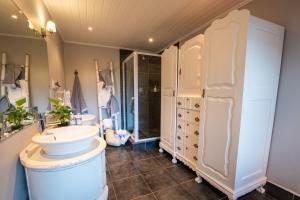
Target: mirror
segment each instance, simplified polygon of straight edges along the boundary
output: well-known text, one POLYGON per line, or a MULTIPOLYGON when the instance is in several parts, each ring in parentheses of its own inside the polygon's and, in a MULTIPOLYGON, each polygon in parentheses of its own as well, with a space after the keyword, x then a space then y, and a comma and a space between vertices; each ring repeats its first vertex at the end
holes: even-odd
MULTIPOLYGON (((27 100, 25 104, 23 104, 26 109, 37 108, 39 112, 45 112, 47 109, 48 103, 47 99, 49 95, 49 76, 47 52, 47 46, 45 40, 41 37, 36 35, 29 27, 28 20, 21 10, 20 11, 13 2, 9 0, 0 0, 0 11, 1 15, 0 22, 0 38, 1 68, 0 72, 1 76, 0 87, 0 112, 3 112, 7 107, 7 99, 13 104, 15 105, 15 101, 21 98, 26 98, 27 100)), ((1 131, 3 138, 3 127, 1 131)))

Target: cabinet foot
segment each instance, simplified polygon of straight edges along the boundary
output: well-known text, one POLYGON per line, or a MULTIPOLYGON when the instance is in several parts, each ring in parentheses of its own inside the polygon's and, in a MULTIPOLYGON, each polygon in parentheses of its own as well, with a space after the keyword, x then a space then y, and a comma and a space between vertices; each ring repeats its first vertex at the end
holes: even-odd
POLYGON ((202 179, 200 176, 198 176, 195 178, 195 182, 199 184, 202 183, 203 180, 202 179))
POLYGON ((266 193, 265 192, 265 190, 263 186, 260 186, 260 187, 256 189, 256 191, 262 194, 266 193))
POLYGON ((159 151, 161 153, 163 153, 164 152, 162 148, 160 148, 159 151))
POLYGON ((173 157, 172 162, 174 164, 178 163, 177 162, 177 161, 176 157, 173 157))

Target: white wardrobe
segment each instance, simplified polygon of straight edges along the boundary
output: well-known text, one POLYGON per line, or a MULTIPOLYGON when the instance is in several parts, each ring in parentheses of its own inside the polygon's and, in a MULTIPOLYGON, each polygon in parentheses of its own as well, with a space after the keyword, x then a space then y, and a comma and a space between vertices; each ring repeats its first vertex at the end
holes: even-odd
POLYGON ((242 10, 232 12, 224 18, 214 22, 205 32, 203 59, 203 77, 202 81, 203 91, 203 97, 200 107, 200 129, 197 173, 229 196, 229 199, 235 199, 257 188, 264 193, 263 187, 267 179, 266 174, 275 110, 281 63, 284 33, 284 28, 280 26, 250 15, 249 10, 242 10))
POLYGON ((220 190, 228 195, 229 199, 235 199, 255 189, 264 193, 263 185, 267 182, 266 173, 274 119, 284 37, 284 28, 268 21, 252 16, 248 10, 235 10, 222 19, 215 20, 210 27, 206 29, 204 36, 200 35, 188 41, 180 47, 178 70, 178 74, 166 73, 161 79, 172 79, 166 76, 172 75, 178 82, 178 89, 176 101, 176 114, 174 108, 174 94, 171 100, 162 102, 162 106, 172 102, 172 110, 170 104, 162 109, 162 120, 163 124, 161 146, 164 150, 164 138, 168 138, 174 151, 172 155, 182 161, 197 172, 197 183, 203 178, 220 190), (165 131, 167 128, 170 132, 165 131))
POLYGON ((175 154, 175 142, 176 120, 176 106, 177 84, 177 71, 178 49, 176 46, 171 46, 170 48, 166 49, 163 53, 161 57, 161 70, 162 68, 161 77, 161 126, 160 149, 162 153, 163 149, 170 153, 173 157, 173 162, 176 163, 175 154))

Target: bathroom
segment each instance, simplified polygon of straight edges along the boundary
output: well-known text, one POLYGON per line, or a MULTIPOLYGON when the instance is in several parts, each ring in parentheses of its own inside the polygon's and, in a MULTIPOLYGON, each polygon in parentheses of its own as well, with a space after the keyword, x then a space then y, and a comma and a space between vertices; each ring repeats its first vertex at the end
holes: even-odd
POLYGON ((300 94, 296 87, 299 83, 300 67, 300 37, 299 14, 300 2, 296 0, 232 0, 224 1, 210 0, 158 1, 142 0, 104 1, 81 0, 65 1, 43 0, 0 0, 0 54, 1 58, 0 103, 0 153, 0 200, 54 200, 64 199, 87 200, 93 199, 128 200, 210 199, 273 200, 300 200, 300 170, 298 122, 300 94), (16 116, 18 112, 23 112, 21 119, 16 116), (268 29, 263 34, 257 30, 268 29))

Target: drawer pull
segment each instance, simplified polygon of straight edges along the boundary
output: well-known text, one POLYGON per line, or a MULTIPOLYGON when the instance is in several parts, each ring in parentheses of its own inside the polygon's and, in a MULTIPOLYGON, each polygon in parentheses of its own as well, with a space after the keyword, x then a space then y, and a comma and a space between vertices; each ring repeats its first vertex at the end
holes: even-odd
POLYGON ((178 117, 182 117, 182 116, 179 112, 178 117))
POLYGON ((181 150, 181 148, 179 147, 176 148, 179 150, 181 150))
POLYGON ((201 106, 197 103, 193 106, 195 106, 195 108, 199 108, 201 106))
POLYGON ((197 130, 193 133, 198 136, 199 134, 199 130, 198 132, 197 130))
POLYGON ((181 137, 179 136, 177 136, 177 139, 181 140, 181 137))
POLYGON ((195 119, 196 122, 199 122, 200 119, 197 117, 195 119))
POLYGON ((198 145, 196 144, 192 145, 196 148, 198 148, 198 145))
POLYGON ((196 162, 198 160, 196 156, 193 157, 193 158, 196 162))
POLYGON ((177 103, 179 106, 183 104, 180 102, 177 103))
POLYGON ((178 128, 181 129, 182 128, 181 125, 178 125, 178 128))

